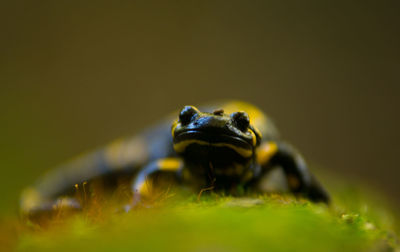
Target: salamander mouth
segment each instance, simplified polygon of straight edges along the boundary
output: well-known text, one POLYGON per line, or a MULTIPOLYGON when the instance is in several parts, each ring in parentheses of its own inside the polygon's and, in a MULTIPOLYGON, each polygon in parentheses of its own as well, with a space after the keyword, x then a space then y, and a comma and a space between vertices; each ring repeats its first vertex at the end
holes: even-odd
POLYGON ((213 146, 216 147, 223 147, 230 148, 244 157, 248 157, 252 155, 253 149, 252 145, 246 140, 238 136, 224 133, 195 130, 186 130, 174 136, 174 149, 179 153, 184 152, 187 147, 193 144, 213 146))
POLYGON ((198 130, 189 130, 182 132, 175 136, 174 141, 174 143, 183 142, 183 141, 192 140, 198 140, 207 142, 211 144, 218 143, 223 143, 232 144, 239 147, 251 149, 252 148, 251 144, 246 141, 246 140, 241 138, 238 136, 226 134, 216 133, 207 132, 198 130))

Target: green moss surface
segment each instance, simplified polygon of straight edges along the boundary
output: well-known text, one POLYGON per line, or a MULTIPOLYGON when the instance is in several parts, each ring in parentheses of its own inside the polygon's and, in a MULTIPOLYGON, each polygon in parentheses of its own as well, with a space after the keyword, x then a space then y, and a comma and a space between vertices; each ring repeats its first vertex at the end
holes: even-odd
POLYGON ((271 195, 238 198, 228 197, 214 194, 203 197, 199 202, 195 197, 169 199, 166 203, 148 208, 136 209, 128 213, 119 213, 103 212, 96 214, 85 212, 51 224, 46 227, 40 227, 27 223, 21 224, 13 243, 12 247, 24 251, 158 251, 162 250, 187 251, 252 251, 256 250, 269 251, 399 251, 399 246, 394 219, 384 208, 372 202, 366 203, 361 196, 347 190, 346 193, 342 192, 337 193, 331 206, 313 204, 303 200, 296 200, 289 196, 271 195))

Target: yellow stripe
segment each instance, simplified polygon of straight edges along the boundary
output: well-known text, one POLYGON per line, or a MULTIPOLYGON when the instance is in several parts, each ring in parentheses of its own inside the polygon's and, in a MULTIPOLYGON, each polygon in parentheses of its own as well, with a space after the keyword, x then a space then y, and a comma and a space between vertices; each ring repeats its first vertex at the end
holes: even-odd
POLYGON ((188 146, 195 143, 201 145, 209 145, 217 147, 225 147, 229 148, 233 150, 239 154, 244 157, 251 157, 253 153, 252 150, 245 149, 231 144, 225 143, 210 143, 205 141, 193 139, 191 140, 187 140, 174 144, 174 150, 178 153, 183 153, 187 146, 188 146))
POLYGON ((262 137, 262 135, 258 128, 253 125, 253 128, 256 134, 258 134, 261 139, 262 137))
POLYGON ((277 153, 278 149, 278 147, 276 143, 274 142, 265 142, 267 143, 263 143, 258 149, 257 154, 257 162, 262 165, 263 165, 269 162, 270 159, 277 153))
POLYGON ((175 135, 174 136, 174 132, 178 124, 178 120, 175 120, 172 125, 171 132, 171 133, 173 139, 175 135))
POLYGON ((252 141, 253 147, 256 146, 257 142, 257 139, 255 133, 251 130, 249 130, 252 136, 252 141))
POLYGON ((181 162, 179 159, 175 158, 166 158, 159 161, 158 162, 158 166, 160 170, 165 171, 174 171, 178 170, 181 166, 181 162))

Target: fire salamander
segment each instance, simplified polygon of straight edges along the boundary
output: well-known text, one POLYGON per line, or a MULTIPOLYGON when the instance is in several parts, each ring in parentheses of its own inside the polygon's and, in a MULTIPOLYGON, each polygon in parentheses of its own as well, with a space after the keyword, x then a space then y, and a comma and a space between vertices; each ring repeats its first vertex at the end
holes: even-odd
POLYGON ((32 215, 45 212, 53 211, 61 204, 65 207, 80 209, 82 204, 74 195, 74 187, 80 184, 89 184, 100 177, 109 185, 116 186, 119 178, 127 178, 131 194, 128 209, 151 195, 155 188, 166 185, 165 181, 191 189, 198 193, 206 190, 223 191, 233 195, 239 186, 247 190, 262 191, 261 181, 273 170, 280 169, 287 187, 293 194, 307 198, 311 201, 329 203, 330 199, 328 194, 308 169, 303 157, 290 145, 280 139, 275 127, 268 117, 254 105, 237 101, 226 101, 197 108, 193 106, 186 106, 181 110, 177 119, 174 115, 155 126, 135 136, 113 142, 109 145, 79 157, 51 171, 41 178, 35 185, 24 190, 21 199, 21 210, 24 215, 32 215))

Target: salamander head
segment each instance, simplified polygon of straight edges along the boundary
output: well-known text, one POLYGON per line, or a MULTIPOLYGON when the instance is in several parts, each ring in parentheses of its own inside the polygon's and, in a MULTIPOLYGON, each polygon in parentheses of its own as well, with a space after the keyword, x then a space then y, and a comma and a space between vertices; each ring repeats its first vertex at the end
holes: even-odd
POLYGON ((178 154, 184 155, 196 156, 200 158, 207 158, 207 156, 212 155, 215 157, 227 156, 234 158, 251 159, 254 155, 254 150, 260 143, 261 137, 257 130, 250 123, 250 118, 246 112, 240 111, 229 114, 225 114, 223 109, 214 110, 213 113, 201 112, 193 106, 185 106, 181 111, 179 115, 179 119, 174 122, 172 126, 173 145, 175 150, 178 154))

